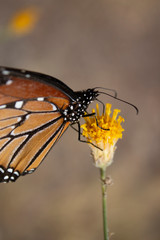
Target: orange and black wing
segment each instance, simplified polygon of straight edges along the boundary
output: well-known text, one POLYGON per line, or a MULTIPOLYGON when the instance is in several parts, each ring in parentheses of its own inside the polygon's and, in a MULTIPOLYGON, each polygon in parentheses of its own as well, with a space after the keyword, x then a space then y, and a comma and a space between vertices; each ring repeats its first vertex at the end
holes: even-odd
POLYGON ((55 82, 55 87, 40 81, 40 82, 34 79, 34 75, 29 77, 29 73, 24 73, 25 77, 15 72, 15 74, 9 70, 3 69, 0 73, 0 182, 5 182, 14 181, 21 175, 33 172, 37 168, 51 148, 56 142, 67 128, 69 126, 69 122, 65 122, 61 112, 62 109, 66 109, 70 102, 70 100, 63 90, 64 85, 60 91, 55 82))
POLYGON ((60 137, 69 125, 69 122, 64 122, 63 118, 59 110, 56 105, 50 102, 45 98, 44 100, 40 99, 40 102, 38 99, 26 100, 28 101, 23 100, 9 103, 0 106, 0 181, 3 182, 14 181, 21 175, 33 172, 39 165, 50 149, 60 137), (41 109, 43 105, 43 110, 41 109))

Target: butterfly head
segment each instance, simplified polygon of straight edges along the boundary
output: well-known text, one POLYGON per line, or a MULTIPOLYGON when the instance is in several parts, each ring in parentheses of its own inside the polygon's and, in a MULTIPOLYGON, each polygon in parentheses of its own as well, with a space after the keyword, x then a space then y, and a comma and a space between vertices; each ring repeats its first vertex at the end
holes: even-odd
POLYGON ((80 118, 84 116, 85 112, 90 104, 91 103, 94 101, 99 94, 97 90, 96 92, 94 89, 87 89, 87 90, 76 92, 77 97, 75 101, 71 102, 69 106, 63 111, 64 119, 66 121, 70 121, 72 123, 76 123, 80 118))

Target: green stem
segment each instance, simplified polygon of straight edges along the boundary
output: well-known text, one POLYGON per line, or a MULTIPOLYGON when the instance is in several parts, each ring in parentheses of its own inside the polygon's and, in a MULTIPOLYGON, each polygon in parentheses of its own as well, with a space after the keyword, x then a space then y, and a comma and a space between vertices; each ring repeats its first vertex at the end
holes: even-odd
POLYGON ((107 191, 106 176, 106 170, 105 168, 101 168, 100 170, 101 182, 102 186, 101 184, 102 190, 102 200, 103 216, 103 224, 104 236, 104 240, 109 240, 108 234, 107 221, 107 206, 106 202, 107 198, 107 193, 106 189, 107 191))

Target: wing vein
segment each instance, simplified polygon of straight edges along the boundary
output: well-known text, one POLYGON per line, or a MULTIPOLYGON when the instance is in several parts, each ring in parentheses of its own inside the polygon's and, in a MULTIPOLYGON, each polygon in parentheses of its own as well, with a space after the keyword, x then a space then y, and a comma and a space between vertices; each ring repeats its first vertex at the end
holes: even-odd
MULTIPOLYGON (((64 128, 65 124, 63 122, 56 131, 47 141, 37 152, 34 156, 31 161, 28 165, 25 170, 33 163, 36 159, 43 151, 52 140, 57 136, 57 139, 56 140, 50 149, 51 151, 51 148, 55 145, 59 138, 59 137, 61 134, 64 128), (58 133, 58 137, 57 135, 58 133)), ((41 163, 43 160, 42 158, 42 160, 41 163)))

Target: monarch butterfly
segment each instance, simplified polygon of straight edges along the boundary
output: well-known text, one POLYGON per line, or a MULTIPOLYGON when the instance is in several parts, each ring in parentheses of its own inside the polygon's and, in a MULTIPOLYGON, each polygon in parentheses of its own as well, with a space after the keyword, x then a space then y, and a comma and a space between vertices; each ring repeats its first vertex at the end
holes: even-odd
POLYGON ((0 182, 16 181, 19 176, 34 172, 51 148, 63 134, 70 124, 77 122, 84 114, 88 106, 98 95, 98 91, 91 89, 84 91, 75 92, 62 82, 54 77, 34 72, 24 70, 2 67, 0 67, 0 182))
MULTIPOLYGON (((35 171, 51 148, 59 139, 68 127, 70 125, 78 122, 81 117, 83 117, 89 105, 101 92, 97 91, 96 88, 76 92, 59 80, 51 76, 29 71, 4 67, 0 67, 0 182, 14 182, 21 176, 31 173, 35 171)), ((135 106, 129 103, 130 105, 135 106)))

